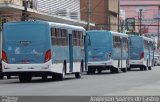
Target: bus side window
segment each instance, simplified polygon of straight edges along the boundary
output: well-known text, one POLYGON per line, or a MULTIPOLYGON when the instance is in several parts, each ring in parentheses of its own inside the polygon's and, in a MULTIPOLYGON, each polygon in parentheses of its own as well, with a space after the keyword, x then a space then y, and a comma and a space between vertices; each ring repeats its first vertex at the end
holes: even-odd
POLYGON ((62 29, 61 34, 62 38, 61 36, 62 43, 62 47, 63 46, 67 45, 67 30, 66 29, 62 29))
POLYGON ((83 46, 83 32, 82 31, 78 32, 80 33, 79 38, 80 42, 79 43, 80 46, 83 46))
POLYGON ((144 47, 147 51, 148 47, 148 41, 144 40, 144 47))
POLYGON ((76 36, 76 45, 79 46, 79 31, 77 31, 76 36))
POLYGON ((113 38, 113 47, 116 48, 116 40, 114 35, 113 38))
POLYGON ((80 35, 79 31, 75 31, 74 29, 73 34, 73 42, 74 40, 73 45, 76 46, 80 46, 80 35))
POLYGON ((120 37, 116 37, 118 38, 118 48, 122 47, 121 46, 121 38, 120 37))
POLYGON ((51 28, 51 37, 52 45, 57 45, 57 29, 55 28, 51 28))
POLYGON ((61 29, 57 28, 57 45, 60 45, 60 37, 61 33, 60 35, 60 30, 61 29))
POLYGON ((74 39, 75 37, 75 31, 73 29, 72 33, 73 37, 72 35, 73 39, 73 46, 75 43, 74 39))

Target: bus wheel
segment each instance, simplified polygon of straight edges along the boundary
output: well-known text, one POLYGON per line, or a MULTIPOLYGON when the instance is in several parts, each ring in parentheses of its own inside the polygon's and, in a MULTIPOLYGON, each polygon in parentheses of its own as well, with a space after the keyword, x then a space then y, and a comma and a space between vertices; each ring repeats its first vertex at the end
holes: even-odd
POLYGON ((75 75, 76 78, 81 78, 81 72, 76 72, 75 75))
POLYGON ((115 68, 115 73, 119 73, 119 69, 117 68, 115 68))
POLYGON ((110 70, 111 73, 115 73, 115 71, 112 67, 110 70))
POLYGON ((57 77, 58 81, 63 81, 65 78, 65 73, 64 72, 61 74, 57 74, 57 77))
POLYGON ((143 71, 144 69, 144 67, 140 67, 140 70, 143 71))
POLYGON ((0 75, 0 79, 3 79, 4 77, 1 73, 0 75))
POLYGON ((19 75, 19 81, 22 82, 30 82, 32 78, 32 76, 30 75, 19 75))
POLYGON ((119 72, 118 68, 112 68, 110 69, 111 73, 119 73, 119 72))
POLYGON ((100 73, 101 75, 102 70, 101 69, 97 69, 99 75, 100 73))
POLYGON ((121 71, 126 72, 128 70, 126 68, 122 68, 121 71))
POLYGON ((7 79, 11 79, 11 76, 7 75, 7 79))
POLYGON ((88 74, 95 74, 96 69, 93 67, 89 67, 87 73, 88 74))
POLYGON ((130 71, 131 69, 132 68, 127 68, 127 71, 130 71))
POLYGON ((153 69, 150 67, 152 66, 148 67, 148 71, 149 70, 153 69))
POLYGON ((143 67, 143 68, 146 72, 147 68, 147 67, 143 67))
POLYGON ((80 70, 80 72, 76 72, 75 75, 76 78, 81 78, 81 74, 83 70, 83 61, 81 61, 80 70))
POLYGON ((57 79, 55 80, 62 81, 65 79, 65 74, 66 66, 67 65, 63 64, 63 69, 61 74, 58 73, 58 75, 57 73, 55 78, 57 79))

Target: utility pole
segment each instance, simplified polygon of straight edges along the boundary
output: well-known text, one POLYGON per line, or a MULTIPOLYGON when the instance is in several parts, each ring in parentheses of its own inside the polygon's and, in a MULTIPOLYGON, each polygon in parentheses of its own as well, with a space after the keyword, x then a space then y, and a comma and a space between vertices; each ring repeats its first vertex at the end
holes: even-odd
POLYGON ((118 32, 120 32, 120 0, 118 0, 118 32))
POLYGON ((160 42, 159 41, 160 33, 159 29, 160 30, 159 28, 160 26, 159 22, 160 24, 160 16, 159 18, 160 14, 159 13, 158 18, 158 26, 157 39, 157 53, 159 50, 160 42))
POLYGON ((159 42, 160 38, 160 11, 158 11, 158 14, 153 18, 158 21, 157 24, 158 22, 157 27, 158 27, 157 32, 157 53, 159 53, 160 41, 159 42))
POLYGON ((139 9, 139 16, 140 26, 139 30, 140 36, 142 32, 141 33, 142 29, 141 27, 142 17, 142 9, 139 9))
POLYGON ((90 30, 90 0, 87 0, 87 30, 90 30))
POLYGON ((20 20, 25 21, 28 19, 28 13, 27 9, 29 1, 26 0, 22 2, 24 2, 24 10, 22 10, 22 19, 20 20))

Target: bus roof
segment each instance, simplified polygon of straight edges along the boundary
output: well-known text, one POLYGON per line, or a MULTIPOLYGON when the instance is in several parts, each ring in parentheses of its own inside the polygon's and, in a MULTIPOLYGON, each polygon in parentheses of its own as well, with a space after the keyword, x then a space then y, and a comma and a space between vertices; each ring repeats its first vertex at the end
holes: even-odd
POLYGON ((105 30, 89 30, 86 32, 109 32, 111 31, 105 30))
POLYGON ((76 26, 67 24, 57 23, 53 22, 43 21, 38 20, 36 21, 21 21, 9 22, 5 23, 5 25, 9 25, 22 24, 29 24, 27 23, 34 24, 36 23, 41 24, 47 24, 51 26, 56 26, 61 27, 74 29, 86 31, 85 30, 84 28, 80 26, 76 26))
POLYGON ((148 37, 142 36, 145 40, 151 41, 154 42, 154 40, 153 39, 148 37))
POLYGON ((148 41, 155 42, 153 39, 148 37, 142 36, 133 35, 129 35, 129 37, 138 37, 148 41))
POLYGON ((116 36, 117 34, 117 36, 128 37, 128 35, 124 33, 115 32, 111 31, 112 34, 116 36))
POLYGON ((85 32, 85 29, 84 28, 80 26, 76 26, 67 24, 58 23, 52 22, 47 22, 50 24, 48 25, 61 27, 68 28, 70 28, 80 30, 84 30, 85 32))

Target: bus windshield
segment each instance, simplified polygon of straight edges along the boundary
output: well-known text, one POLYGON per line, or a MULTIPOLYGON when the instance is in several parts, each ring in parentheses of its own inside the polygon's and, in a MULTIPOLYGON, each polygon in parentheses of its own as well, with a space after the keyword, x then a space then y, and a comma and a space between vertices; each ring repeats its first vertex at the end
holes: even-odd
POLYGON ((89 35, 90 37, 91 42, 90 40, 90 46, 94 46, 103 47, 111 43, 109 43, 110 39, 109 41, 109 36, 105 33, 93 33, 89 35), (100 35, 102 36, 99 36, 100 35))

